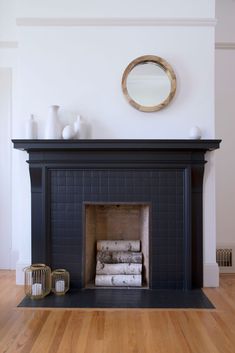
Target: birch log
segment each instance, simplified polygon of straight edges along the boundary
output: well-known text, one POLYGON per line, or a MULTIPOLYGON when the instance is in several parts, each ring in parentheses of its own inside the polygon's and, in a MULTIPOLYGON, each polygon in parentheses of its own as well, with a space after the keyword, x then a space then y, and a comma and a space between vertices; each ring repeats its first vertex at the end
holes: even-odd
POLYGON ((138 287, 142 285, 142 276, 140 275, 96 275, 95 280, 95 285, 98 286, 123 286, 134 287, 138 286, 138 287))
POLYGON ((141 264, 142 262, 142 254, 141 252, 113 251, 115 252, 102 251, 98 251, 97 254, 97 261, 98 261, 102 263, 137 263, 141 264))
POLYGON ((140 250, 140 240, 116 240, 112 241, 108 240, 101 240, 97 241, 97 251, 128 251, 139 252, 140 250))
POLYGON ((142 272, 142 264, 134 263, 126 263, 110 264, 102 263, 98 261, 97 263, 96 270, 96 274, 103 275, 129 275, 131 274, 136 275, 140 275, 142 272))

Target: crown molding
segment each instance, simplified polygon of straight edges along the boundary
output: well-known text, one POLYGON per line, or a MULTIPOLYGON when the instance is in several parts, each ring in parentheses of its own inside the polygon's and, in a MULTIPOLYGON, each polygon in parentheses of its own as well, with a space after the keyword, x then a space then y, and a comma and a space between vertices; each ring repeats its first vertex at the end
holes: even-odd
POLYGON ((229 50, 235 50, 235 42, 217 42, 215 43, 215 47, 216 49, 229 50))
POLYGON ((214 27, 216 24, 216 20, 212 18, 147 18, 17 18, 16 21, 17 26, 22 26, 26 27, 30 26, 45 27, 45 26, 56 27, 60 26, 67 27, 94 26, 198 26, 202 27, 205 26, 214 27))
POLYGON ((16 41, 0 41, 0 49, 13 49, 18 48, 18 42, 16 41))

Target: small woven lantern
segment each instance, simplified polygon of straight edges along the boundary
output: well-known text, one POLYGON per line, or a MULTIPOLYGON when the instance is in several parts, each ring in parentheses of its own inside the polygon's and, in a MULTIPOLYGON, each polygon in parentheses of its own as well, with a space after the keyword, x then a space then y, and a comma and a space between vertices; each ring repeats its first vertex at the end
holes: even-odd
POLYGON ((32 264, 32 265, 24 269, 25 277, 25 294, 32 299, 39 299, 44 297, 50 293, 51 289, 51 271, 50 267, 49 267, 44 264, 32 264))
POLYGON ((52 292, 57 295, 64 295, 69 289, 70 278, 69 273, 67 270, 63 269, 57 269, 52 272, 52 292))

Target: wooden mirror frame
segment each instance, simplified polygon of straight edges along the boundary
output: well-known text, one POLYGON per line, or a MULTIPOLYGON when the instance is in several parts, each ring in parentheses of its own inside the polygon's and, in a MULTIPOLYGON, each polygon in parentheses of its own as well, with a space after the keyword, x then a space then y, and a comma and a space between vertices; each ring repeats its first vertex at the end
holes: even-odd
POLYGON ((174 72, 170 64, 160 57, 152 55, 147 55, 136 58, 132 61, 127 67, 124 72, 122 78, 122 90, 124 95, 128 101, 132 106, 140 111, 145 112, 153 112, 158 111, 166 107, 170 103, 174 96, 176 91, 176 77, 174 72), (127 87, 127 79, 129 74, 133 69, 135 67, 140 64, 149 62, 154 63, 161 67, 166 73, 168 75, 171 85, 171 89, 169 94, 166 99, 159 104, 154 106, 144 106, 138 103, 131 98, 128 92, 127 87))

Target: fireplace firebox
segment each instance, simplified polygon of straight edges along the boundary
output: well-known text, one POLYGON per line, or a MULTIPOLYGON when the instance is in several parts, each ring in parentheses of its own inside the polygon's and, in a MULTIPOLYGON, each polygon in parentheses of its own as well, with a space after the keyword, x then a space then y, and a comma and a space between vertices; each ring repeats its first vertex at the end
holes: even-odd
POLYGON ((70 272, 72 288, 87 288, 94 279, 94 250, 96 241, 100 239, 140 239, 144 250, 145 288, 154 289, 184 289, 201 288, 203 284, 202 211, 203 178, 205 159, 205 152, 219 148, 220 140, 65 140, 13 140, 14 148, 29 152, 29 165, 31 181, 32 211, 32 263, 47 263, 53 268, 65 268, 70 272))
MULTIPOLYGON (((150 205, 145 203, 108 203, 91 203, 85 204, 85 218, 84 223, 85 227, 84 234, 84 243, 85 247, 84 256, 84 269, 85 287, 90 288, 95 288, 94 284, 95 280, 97 259, 97 243, 100 241, 107 241, 116 242, 125 241, 131 243, 131 241, 136 241, 140 243, 140 249, 135 250, 142 255, 142 260, 140 264, 141 268, 140 273, 133 272, 133 274, 140 274, 142 278, 142 283, 141 288, 148 288, 150 279, 149 268, 150 270, 149 262, 150 226, 149 222, 150 216, 150 205)), ((128 261, 122 261, 121 263, 129 262, 129 266, 131 263, 131 248, 129 251, 128 261)), ((101 265, 105 266, 105 257, 101 265)), ((125 271, 118 274, 125 275, 125 271)), ((109 257, 110 253, 108 248, 107 253, 109 257)), ((115 265, 117 266, 118 261, 114 261, 115 265)), ((110 272, 110 274, 117 274, 114 272, 110 272)), ((107 274, 105 270, 103 274, 107 274)), ((104 251, 104 256, 106 252, 104 251)))

